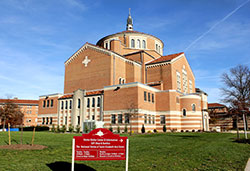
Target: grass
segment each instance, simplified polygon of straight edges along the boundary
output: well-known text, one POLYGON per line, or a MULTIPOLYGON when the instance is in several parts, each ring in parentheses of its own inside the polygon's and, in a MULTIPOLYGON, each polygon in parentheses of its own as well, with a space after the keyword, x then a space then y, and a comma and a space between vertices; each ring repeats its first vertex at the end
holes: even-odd
MULTIPOLYGON (((214 170, 244 170, 245 165, 250 155, 250 145, 248 144, 234 142, 235 134, 223 133, 172 133, 160 134, 156 134, 134 135, 130 137, 129 170, 214 170)), ((73 136, 78 136, 82 134, 61 134, 46 132, 36 132, 35 144, 45 145, 49 148, 42 150, 34 150, 30 151, 26 150, 10 150, 0 149, 0 170, 3 171, 18 170, 25 171, 40 170, 44 171, 49 170, 57 170, 59 167, 62 170, 70 170, 71 164, 71 145, 73 136)), ((125 170, 125 161, 76 161, 75 169, 96 170, 125 170)), ((5 132, 0 132, 0 145, 6 145, 8 142, 8 134, 5 132)), ((20 142, 20 132, 11 132, 12 142, 14 144, 20 142)), ((32 132, 24 132, 24 143, 31 143, 32 132)))

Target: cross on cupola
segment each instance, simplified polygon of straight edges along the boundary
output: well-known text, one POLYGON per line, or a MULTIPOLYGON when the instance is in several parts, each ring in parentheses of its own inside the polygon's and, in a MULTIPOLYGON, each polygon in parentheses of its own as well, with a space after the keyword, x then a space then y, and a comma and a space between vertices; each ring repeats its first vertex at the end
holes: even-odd
POLYGON ((130 10, 131 10, 129 7, 129 15, 127 19, 127 25, 126 30, 133 31, 133 20, 131 16, 131 14, 130 10))
POLYGON ((86 56, 84 60, 83 59, 82 64, 86 65, 84 66, 87 67, 88 63, 92 60, 88 59, 88 56, 86 56))

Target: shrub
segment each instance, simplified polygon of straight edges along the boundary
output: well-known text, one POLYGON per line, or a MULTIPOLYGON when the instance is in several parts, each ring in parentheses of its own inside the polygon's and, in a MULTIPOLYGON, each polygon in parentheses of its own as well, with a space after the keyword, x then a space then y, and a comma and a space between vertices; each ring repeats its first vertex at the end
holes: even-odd
POLYGON ((189 132, 189 130, 186 130, 186 132, 189 132))
POLYGON ((81 128, 78 124, 76 127, 76 132, 79 133, 80 133, 80 130, 81 128))
POLYGON ((66 132, 66 127, 67 126, 63 125, 60 131, 64 133, 66 132))
POLYGON ((94 123, 92 130, 96 129, 96 125, 94 123))
POLYGON ((69 133, 70 131, 72 133, 74 129, 74 125, 73 127, 70 123, 69 129, 69 133))
POLYGON ((158 130, 154 129, 154 133, 157 133, 157 131, 158 130))
POLYGON ((145 133, 145 128, 143 123, 141 130, 142 133, 145 133))
POLYGON ((182 129, 181 132, 184 132, 182 129))
POLYGON ((148 129, 147 133, 151 133, 153 131, 149 130, 148 129))
POLYGON ((195 132, 195 130, 192 130, 192 132, 195 132))
POLYGON ((59 133, 60 132, 60 128, 58 124, 57 127, 56 132, 59 133))
POLYGON ((118 124, 117 131, 119 134, 120 132, 120 128, 118 124))
POLYGON ((89 132, 89 129, 86 123, 84 127, 84 132, 87 133, 89 132))
POLYGON ((111 126, 110 124, 109 131, 113 132, 112 124, 111 126))
POLYGON ((124 132, 127 133, 128 132, 127 125, 126 123, 125 125, 124 132))
POLYGON ((57 131, 55 129, 55 125, 53 123, 51 130, 53 132, 57 131))
POLYGON ((171 132, 176 132, 178 130, 176 129, 171 129, 171 132))
POLYGON ((163 125, 163 132, 166 132, 167 128, 166 130, 166 125, 163 125))

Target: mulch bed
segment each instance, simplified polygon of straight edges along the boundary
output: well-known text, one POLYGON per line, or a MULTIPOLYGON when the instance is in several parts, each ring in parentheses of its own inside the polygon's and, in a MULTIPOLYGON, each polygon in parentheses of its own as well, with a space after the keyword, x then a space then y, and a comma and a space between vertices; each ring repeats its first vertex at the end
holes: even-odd
POLYGON ((33 146, 28 144, 22 144, 24 145, 18 144, 15 144, 11 145, 0 145, 0 149, 4 149, 19 150, 41 150, 47 148, 47 146, 40 145, 36 145, 34 144, 33 146))

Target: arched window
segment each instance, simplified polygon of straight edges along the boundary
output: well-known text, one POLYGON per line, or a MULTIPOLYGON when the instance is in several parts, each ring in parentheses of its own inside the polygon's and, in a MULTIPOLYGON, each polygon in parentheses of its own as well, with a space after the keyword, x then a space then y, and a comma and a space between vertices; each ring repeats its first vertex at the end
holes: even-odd
POLYGON ((137 48, 141 48, 141 42, 138 38, 137 43, 137 48))
POLYGON ((122 78, 119 78, 119 84, 122 84, 122 78))
POLYGON ((160 54, 161 49, 160 45, 159 47, 158 45, 158 51, 160 54))
POLYGON ((158 51, 158 44, 156 44, 156 51, 158 51))
POLYGON ((122 79, 122 84, 125 84, 125 79, 122 79))
POLYGON ((196 105, 194 104, 192 104, 192 111, 195 112, 196 110, 196 105))
POLYGON ((145 49, 146 49, 146 41, 144 39, 142 42, 142 48, 145 49))
POLYGON ((135 40, 133 39, 131 39, 131 47, 134 48, 135 48, 135 40))
POLYGON ((82 100, 78 99, 78 108, 80 108, 80 105, 81 101, 82 100))
POLYGON ((183 116, 186 116, 186 109, 183 109, 183 116))

